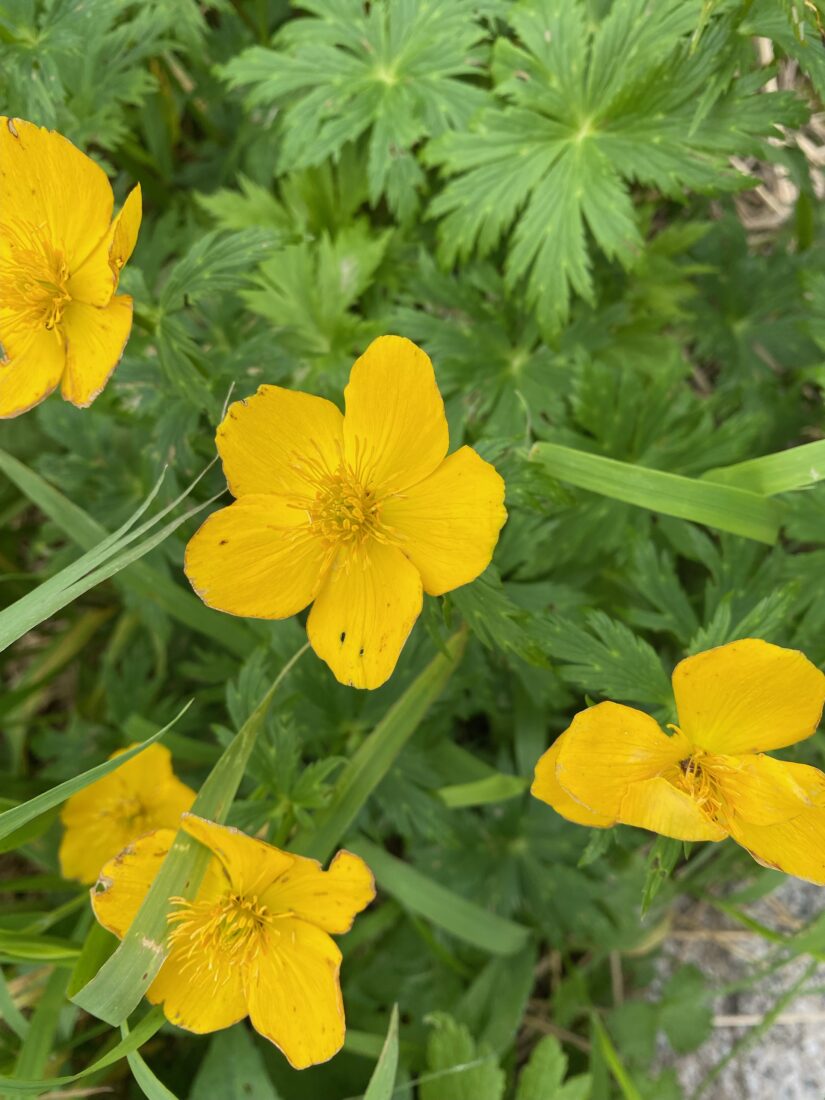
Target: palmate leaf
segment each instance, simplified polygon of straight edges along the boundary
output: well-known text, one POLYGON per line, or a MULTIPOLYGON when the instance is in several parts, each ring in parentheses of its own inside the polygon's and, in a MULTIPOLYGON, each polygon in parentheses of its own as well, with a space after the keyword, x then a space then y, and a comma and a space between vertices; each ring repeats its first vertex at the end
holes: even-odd
POLYGON ((797 123, 806 114, 802 103, 783 93, 756 95, 767 74, 744 78, 729 87, 713 86, 713 94, 702 98, 712 77, 733 71, 728 58, 742 45, 732 16, 712 22, 692 50, 691 35, 699 23, 701 0, 666 0, 651 6, 644 0, 615 0, 606 18, 593 31, 582 0, 535 0, 514 5, 508 17, 517 41, 501 36, 494 47, 493 74, 501 105, 483 110, 467 132, 449 132, 429 145, 425 158, 453 177, 430 205, 430 215, 440 218, 440 256, 448 263, 490 250, 508 235, 507 282, 511 288, 526 280, 527 297, 545 328, 553 329, 568 315, 571 293, 593 299, 589 233, 606 257, 631 266, 643 246, 629 187, 638 182, 679 199, 688 190, 730 190, 747 185, 747 178, 729 167, 729 156, 757 151, 779 122, 797 123))
POLYGON ((223 73, 231 87, 249 86, 248 102, 253 105, 287 104, 283 116, 282 168, 306 167, 337 156, 345 145, 367 135, 367 171, 371 204, 385 196, 391 208, 401 218, 409 217, 417 205, 416 193, 424 179, 412 148, 425 137, 437 137, 449 128, 463 128, 485 101, 487 92, 463 78, 474 75, 484 55, 483 41, 489 32, 477 17, 503 12, 501 0, 378 0, 367 6, 360 0, 304 0, 300 6, 316 16, 287 22, 272 48, 250 47, 224 67, 223 73))

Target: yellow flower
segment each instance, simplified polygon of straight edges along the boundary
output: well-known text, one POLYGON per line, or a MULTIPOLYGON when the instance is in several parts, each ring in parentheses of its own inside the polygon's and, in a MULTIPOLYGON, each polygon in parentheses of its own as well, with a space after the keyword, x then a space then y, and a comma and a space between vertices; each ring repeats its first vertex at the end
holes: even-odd
MULTIPOLYGON (((180 826, 213 853, 195 900, 172 899, 178 908, 169 915, 168 955, 146 996, 153 1003, 162 1003, 167 1020, 194 1033, 206 1033, 225 1028, 249 1016, 256 1031, 279 1047, 294 1068, 302 1068, 328 1060, 342 1047, 346 1029, 339 979, 341 953, 329 934, 349 931, 356 915, 376 896, 370 868, 357 856, 341 850, 325 872, 316 861, 290 854, 235 830, 185 813, 180 826)), ((90 894, 97 921, 121 938, 125 934, 175 837, 173 830, 161 830, 139 839, 105 867, 90 894)))
POLYGON ((191 807, 196 794, 173 774, 170 751, 165 746, 155 743, 101 779, 68 798, 60 814, 65 830, 59 852, 62 876, 90 884, 95 882, 102 867, 132 840, 152 830, 164 827, 177 827, 182 813, 191 807))
POLYGON ((751 638, 727 644, 681 661, 672 674, 679 723, 669 737, 648 714, 608 701, 581 712, 538 762, 531 792, 572 822, 604 828, 621 822, 687 841, 734 839, 762 864, 825 885, 825 775, 815 767, 777 760, 762 753, 807 739, 818 727, 825 699, 825 675, 801 653, 751 638))
POLYGON ((307 625, 310 644, 343 684, 373 689, 390 677, 404 643, 422 607, 422 591, 437 596, 474 580, 488 566, 504 520, 504 483, 494 468, 467 445, 447 457, 449 428, 429 357, 413 343, 395 335, 376 339, 354 365, 345 392, 346 416, 326 399, 269 385, 261 386, 254 396, 232 405, 216 434, 227 482, 237 502, 209 517, 187 546, 185 570, 195 590, 208 605, 235 615, 272 619, 288 618, 314 601, 307 625))
POLYGON ((123 352, 132 325, 132 298, 116 294, 121 269, 133 251, 141 219, 141 194, 139 186, 131 192, 118 216, 112 222, 113 194, 105 172, 60 134, 24 121, 0 116, 0 418, 12 417, 33 408, 60 384, 63 398, 82 408, 89 405, 104 387, 123 352))

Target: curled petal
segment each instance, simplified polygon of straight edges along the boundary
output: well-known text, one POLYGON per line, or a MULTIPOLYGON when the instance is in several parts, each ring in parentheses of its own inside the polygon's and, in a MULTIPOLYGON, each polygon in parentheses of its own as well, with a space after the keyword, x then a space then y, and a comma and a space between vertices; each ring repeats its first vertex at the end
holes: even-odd
POLYGON ((576 801, 560 784, 556 776, 558 757, 565 734, 562 734, 542 756, 537 763, 531 793, 535 797, 545 802, 565 818, 575 823, 598 828, 607 828, 617 823, 615 818, 596 813, 576 801))
POLYGON ((104 307, 109 303, 117 288, 121 270, 131 255, 135 246, 142 216, 141 191, 139 184, 130 192, 123 207, 113 221, 107 234, 78 269, 72 273, 67 289, 72 298, 89 305, 104 307))
POLYGON ((731 822, 731 834, 734 840, 748 850, 760 864, 820 885, 825 885, 825 807, 811 807, 791 820, 767 825, 755 825, 735 816, 731 822))
POLYGON ((650 830, 662 835, 685 841, 718 841, 727 836, 727 832, 704 812, 696 801, 660 776, 631 783, 624 794, 619 811, 619 819, 622 823, 650 830))
POLYGON ((563 788, 577 801, 594 812, 618 821, 623 799, 632 783, 653 778, 689 755, 689 748, 682 735, 667 736, 652 717, 639 710, 611 702, 604 702, 577 714, 563 737, 556 768, 556 777, 563 788))
POLYGON ((794 818, 809 808, 825 807, 825 775, 816 768, 806 765, 778 760, 759 754, 749 754, 737 757, 719 756, 713 757, 713 773, 718 789, 731 813, 742 820, 755 825, 771 825, 794 818))

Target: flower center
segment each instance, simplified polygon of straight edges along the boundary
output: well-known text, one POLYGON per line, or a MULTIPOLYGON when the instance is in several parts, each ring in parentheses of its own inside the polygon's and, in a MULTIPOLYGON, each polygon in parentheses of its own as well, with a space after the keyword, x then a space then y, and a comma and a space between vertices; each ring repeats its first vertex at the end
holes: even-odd
POLYGON ((309 508, 310 522, 318 534, 328 542, 335 545, 350 544, 360 545, 370 537, 381 539, 384 535, 381 520, 381 505, 373 490, 364 486, 346 464, 342 463, 336 472, 319 481, 315 497, 309 508))
POLYGON ((4 242, 0 256, 0 300, 4 308, 15 314, 14 329, 23 335, 41 327, 51 331, 61 322, 65 307, 72 300, 67 288, 70 273, 65 256, 46 237, 43 227, 25 223, 14 227, 7 224, 0 225, 0 238, 4 242))
POLYGON ((192 903, 179 897, 170 899, 181 908, 169 915, 168 922, 177 926, 170 932, 169 947, 181 952, 185 960, 184 967, 191 965, 213 967, 217 957, 234 965, 247 966, 253 963, 268 946, 272 937, 279 935, 273 924, 274 917, 287 914, 272 914, 257 898, 228 893, 216 899, 192 903))
POLYGON ((123 798, 113 805, 104 810, 104 816, 115 819, 118 825, 122 826, 136 836, 143 832, 148 831, 150 816, 149 810, 137 795, 123 798))
POLYGON ((723 800, 713 770, 703 758, 705 754, 697 753, 682 760, 667 776, 672 784, 689 795, 709 817, 716 820, 722 808, 723 800))

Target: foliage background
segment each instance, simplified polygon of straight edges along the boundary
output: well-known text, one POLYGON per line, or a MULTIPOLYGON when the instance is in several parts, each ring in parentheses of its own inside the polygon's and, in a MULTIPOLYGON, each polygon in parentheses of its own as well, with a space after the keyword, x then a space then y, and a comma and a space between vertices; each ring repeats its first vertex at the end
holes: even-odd
MULTIPOLYGON (((267 380, 339 399, 353 359, 375 335, 396 331, 422 344, 434 360, 455 446, 469 441, 506 476, 510 517, 492 567, 478 583, 427 605, 390 683, 373 694, 343 689, 311 654, 292 673, 258 743, 229 820, 284 845, 328 804, 341 767, 462 621, 472 635, 460 668, 360 813, 355 831, 423 875, 424 916, 390 888, 344 941, 348 1048, 328 1066, 299 1074, 244 1026, 205 1040, 165 1027, 142 1054, 175 1097, 342 1100, 363 1095, 396 1002, 401 1014, 398 1094, 436 1100, 679 1098, 678 1078, 653 1051, 695 1049, 709 1034, 711 986, 695 968, 653 985, 656 953, 678 898, 722 899, 732 908, 775 889, 780 879, 728 843, 685 853, 629 829, 589 837, 525 793, 535 760, 587 699, 615 698, 670 718, 669 670, 681 656, 743 636, 763 636, 825 664, 825 493, 821 485, 783 496, 783 537, 770 547, 573 488, 529 458, 536 439, 687 476, 822 438, 825 330, 820 105, 825 83, 821 12, 800 0, 306 0, 292 7, 280 0, 0 0, 0 111, 59 129, 105 165, 120 201, 139 179, 147 207, 139 243, 123 282, 136 301, 135 331, 113 380, 89 412, 54 400, 0 429, 0 447, 46 479, 101 527, 112 531, 135 510, 168 464, 160 499, 170 501, 214 456, 213 434, 229 390, 242 397, 267 380), (518 949, 445 932, 443 896, 432 883, 520 926, 518 949)), ((166 724, 190 697, 195 702, 167 737, 179 774, 195 787, 303 639, 301 624, 231 621, 183 599, 182 552, 192 521, 135 566, 89 593, 2 655, 5 804, 27 799, 166 724)), ((0 1068, 30 1079, 83 1070, 117 1036, 64 1000, 66 984, 89 923, 81 890, 57 876, 58 825, 51 815, 4 858, 0 1068), (35 1012, 26 1042, 8 1000, 35 1012)), ((8 605, 75 557, 90 537, 76 510, 37 508, 14 480, 0 482, 0 599, 8 605)), ((94 1078, 122 1096, 166 1096, 119 1064, 94 1078)), ((776 961, 825 950, 825 931, 818 921, 776 948, 776 961)), ((795 758, 822 765, 822 734, 799 747, 795 758)), ((213 468, 193 495, 203 501, 224 486, 213 468)))

